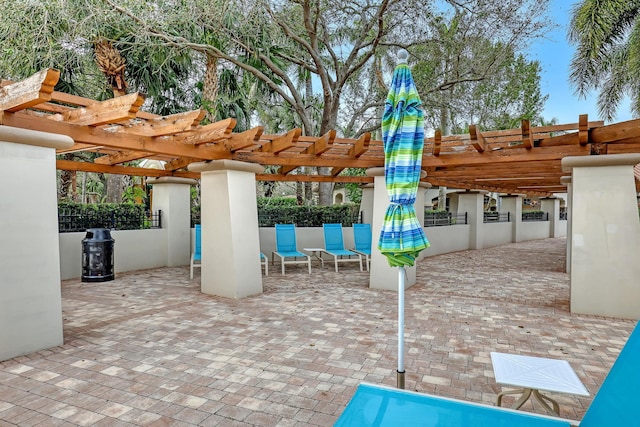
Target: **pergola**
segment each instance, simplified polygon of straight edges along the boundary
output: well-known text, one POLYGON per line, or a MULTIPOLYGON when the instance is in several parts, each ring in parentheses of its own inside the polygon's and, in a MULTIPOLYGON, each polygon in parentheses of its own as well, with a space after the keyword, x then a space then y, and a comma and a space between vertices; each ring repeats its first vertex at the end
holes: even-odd
MULTIPOLYGON (((60 243, 57 220, 56 169, 154 177, 154 202, 168 211, 162 229, 155 232, 153 243, 163 248, 167 267, 188 264, 191 230, 189 218, 190 186, 200 177, 202 216, 202 252, 201 289, 203 293, 232 298, 241 298, 263 292, 259 259, 260 243, 255 186, 256 180, 339 182, 374 182, 366 191, 371 196, 368 203, 374 236, 380 231, 388 201, 382 169, 384 162, 382 143, 366 134, 357 139, 338 138, 333 130, 322 136, 303 136, 298 128, 281 135, 265 135, 261 127, 234 133, 235 122, 232 118, 203 126, 201 109, 162 117, 140 111, 145 97, 135 93, 100 102, 53 91, 60 74, 55 70, 45 70, 19 82, 1 82, 0 91, 0 269, 0 342, 13 344, 0 353, 5 358, 63 344, 60 284, 60 243), (101 154, 90 162, 56 160, 56 154, 89 151, 101 154), (167 162, 164 170, 122 166, 136 159, 155 159, 167 162), (332 168, 327 176, 303 175, 302 166, 332 168), (368 168, 366 177, 341 176, 340 171, 347 167, 368 168), (265 165, 280 166, 277 173, 264 174, 265 165)), ((524 121, 519 129, 484 132, 471 125, 469 134, 426 138, 423 162, 427 184, 469 190, 485 190, 503 193, 503 205, 517 220, 506 224, 515 243, 519 241, 517 222, 522 210, 522 193, 542 196, 550 214, 549 237, 558 236, 559 200, 552 193, 567 193, 567 270, 571 275, 571 312, 640 319, 640 265, 636 260, 640 249, 640 225, 637 200, 640 157, 640 119, 606 126, 581 115, 577 123, 536 128, 524 121)), ((457 209, 469 213, 468 248, 481 249, 484 243, 483 212, 484 191, 460 191, 457 209)), ((372 251, 369 286, 385 290, 397 283, 397 274, 379 251, 372 251)), ((404 284, 415 284, 415 267, 410 267, 404 284)))
MULTIPOLYGON (((46 69, 18 82, 2 81, 0 89, 0 124, 8 126, 70 136, 74 141, 73 147, 56 150, 57 154, 90 151, 100 154, 93 162, 57 160, 56 169, 138 176, 199 178, 201 173, 187 170, 187 166, 192 163, 215 160, 232 160, 263 165, 280 166, 277 173, 257 173, 255 179, 269 181, 372 182, 373 176, 341 176, 345 168, 371 168, 384 166, 383 142, 374 139, 367 133, 357 139, 339 138, 334 129, 321 136, 304 136, 298 128, 283 134, 265 134, 260 126, 241 132, 233 132, 236 122, 231 118, 203 125, 204 110, 196 110, 165 116, 160 116, 141 111, 145 96, 134 93, 101 102, 54 91, 60 75, 56 69, 46 69), (124 166, 128 162, 141 159, 154 159, 166 162, 164 170, 124 166), (332 168, 329 175, 303 174, 303 166, 332 168)), ((561 161, 564 157, 640 153, 640 119, 605 126, 601 121, 588 121, 587 115, 580 115, 576 123, 531 128, 528 121, 522 121, 520 129, 481 131, 477 125, 470 125, 469 134, 442 136, 438 130, 433 137, 426 138, 422 165, 427 174, 423 180, 435 186, 444 186, 461 189, 544 196, 566 191, 566 186, 561 183, 562 171, 561 161)))

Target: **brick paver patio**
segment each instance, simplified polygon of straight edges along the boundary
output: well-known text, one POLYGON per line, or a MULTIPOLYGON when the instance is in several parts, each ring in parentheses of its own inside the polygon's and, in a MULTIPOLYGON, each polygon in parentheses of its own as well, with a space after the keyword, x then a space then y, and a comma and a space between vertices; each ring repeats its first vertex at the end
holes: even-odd
MULTIPOLYGON (((354 266, 342 266, 338 274, 329 263, 322 269, 315 262, 311 277, 303 267, 288 267, 286 277, 273 267, 264 282, 264 294, 236 301, 200 294, 198 275, 190 281, 188 267, 158 269, 120 274, 111 282, 86 284, 74 279, 62 283, 65 345, 0 363, 0 426, 126 426, 133 425, 156 426, 332 426, 360 381, 395 386, 397 297, 395 292, 368 289, 368 274, 354 266)), ((481 250, 452 253, 422 260, 418 270, 418 283, 406 291, 406 389, 492 404, 501 388, 495 384, 489 352, 496 351, 567 359, 593 397, 627 338, 635 321, 572 314, 568 312, 570 278, 564 272, 566 239, 544 239, 481 250)), ((592 399, 568 395, 553 395, 560 402, 562 418, 580 419, 592 399)), ((522 410, 544 413, 544 409, 528 402, 522 410)))

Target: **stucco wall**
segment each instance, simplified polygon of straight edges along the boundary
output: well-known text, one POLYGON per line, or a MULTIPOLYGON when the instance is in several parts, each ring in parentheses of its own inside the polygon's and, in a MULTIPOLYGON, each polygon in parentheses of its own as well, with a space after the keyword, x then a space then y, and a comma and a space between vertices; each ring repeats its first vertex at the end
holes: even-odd
MULTIPOLYGON (((162 267, 167 265, 166 231, 161 229, 146 230, 112 231, 111 234, 115 241, 115 273, 135 270, 162 267)), ((470 225, 457 225, 453 226, 433 227, 423 228, 431 246, 423 252, 423 258, 446 253, 470 249, 469 242, 470 225)), ((60 267, 62 280, 81 277, 81 242, 86 233, 59 233, 60 267)), ((511 223, 488 223, 483 225, 483 247, 491 247, 511 242, 511 223)), ((322 227, 298 227, 296 231, 299 249, 324 246, 322 227)), ((549 237, 549 222, 530 222, 521 224, 527 240, 540 239, 549 237)), ((270 258, 275 248, 275 229, 271 227, 259 227, 260 250, 270 258)), ((353 227, 343 227, 343 236, 346 249, 353 247, 353 227)), ((561 235, 566 237, 567 221, 560 221, 561 235)), ((373 236, 372 246, 375 248, 377 244, 377 236, 373 236)), ((193 229, 191 229, 191 248, 193 248, 193 229)))
MULTIPOLYGON (((430 247, 424 250, 421 254, 422 257, 428 257, 446 253, 469 249, 469 241, 470 225, 457 225, 453 226, 429 227, 424 228, 425 234, 430 243, 430 247)), ((375 240, 373 245, 376 245, 375 240)))
MULTIPOLYGON (((116 273, 144 269, 163 267, 167 265, 166 229, 150 229, 148 230, 134 230, 112 231, 111 235, 114 240, 114 269, 116 273)), ((83 232, 77 233, 60 233, 59 238, 61 279, 63 280, 82 277, 82 248, 81 241, 87 234, 83 232)))
POLYGON ((497 246, 504 244, 511 243, 512 239, 512 222, 498 222, 496 223, 483 223, 482 230, 483 247, 486 248, 497 246))
POLYGON ((519 224, 520 228, 519 231, 520 241, 534 240, 548 238, 550 237, 550 229, 551 223, 548 221, 524 221, 519 224))

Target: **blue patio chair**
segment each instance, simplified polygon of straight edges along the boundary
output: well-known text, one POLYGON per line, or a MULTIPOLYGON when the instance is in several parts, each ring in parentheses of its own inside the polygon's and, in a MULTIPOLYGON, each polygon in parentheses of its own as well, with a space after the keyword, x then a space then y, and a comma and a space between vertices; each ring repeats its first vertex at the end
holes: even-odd
POLYGON ((195 228, 194 251, 192 252, 190 262, 190 278, 193 279, 193 272, 194 268, 201 268, 201 225, 196 223, 195 228))
POLYGON ((640 328, 637 324, 603 383, 580 422, 469 402, 368 384, 359 385, 354 395, 334 427, 360 426, 393 427, 426 425, 436 427, 561 427, 640 426, 640 407, 637 395, 637 385, 640 381, 640 370, 637 365, 640 358, 640 328))
POLYGON ((264 253, 260 252, 260 261, 261 263, 264 267, 265 272, 265 276, 268 276, 268 259, 266 255, 264 253))
POLYGON ((308 270, 311 275, 311 258, 309 255, 299 252, 297 248, 297 244, 295 226, 294 224, 275 224, 275 229, 276 251, 272 251, 272 264, 274 260, 275 255, 280 258, 282 275, 285 275, 285 264, 308 264, 308 270))
POLYGON ((333 257, 335 266, 335 271, 338 272, 338 262, 359 262, 360 267, 360 271, 363 271, 362 260, 362 255, 344 248, 342 224, 338 223, 334 223, 330 224, 323 224, 324 238, 325 245, 323 252, 333 257))
POLYGON ((366 270, 369 271, 370 265, 372 239, 371 224, 353 224, 354 242, 354 246, 353 251, 361 255, 365 258, 365 262, 366 270))

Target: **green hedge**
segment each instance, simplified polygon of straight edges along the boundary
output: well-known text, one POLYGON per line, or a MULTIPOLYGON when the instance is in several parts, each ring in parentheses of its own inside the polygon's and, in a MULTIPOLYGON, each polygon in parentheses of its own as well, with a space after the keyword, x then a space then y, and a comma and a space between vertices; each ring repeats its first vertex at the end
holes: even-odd
POLYGON ((64 232, 83 231, 89 228, 106 228, 120 230, 126 230, 152 228, 149 220, 145 205, 128 203, 118 204, 85 204, 69 202, 60 202, 58 206, 59 231, 64 232))
MULTIPOLYGON (((325 223, 340 223, 344 226, 350 226, 354 223, 360 222, 360 214, 358 205, 350 204, 327 206, 301 206, 293 205, 287 201, 292 199, 281 198, 272 200, 278 200, 274 203, 267 203, 258 199, 258 221, 260 227, 272 227, 277 223, 292 223, 300 227, 320 227, 325 223)), ((191 211, 191 221, 192 227, 196 224, 200 224, 200 206, 194 206, 191 211)))

